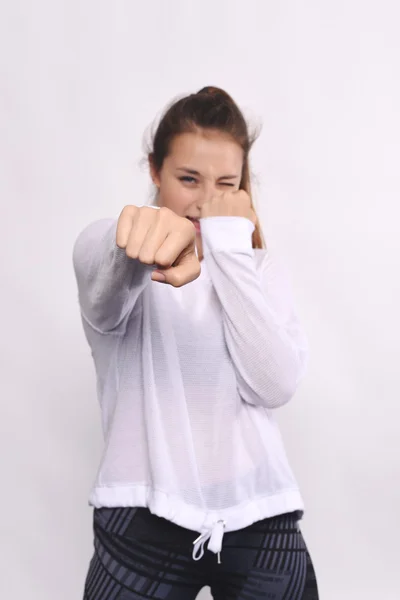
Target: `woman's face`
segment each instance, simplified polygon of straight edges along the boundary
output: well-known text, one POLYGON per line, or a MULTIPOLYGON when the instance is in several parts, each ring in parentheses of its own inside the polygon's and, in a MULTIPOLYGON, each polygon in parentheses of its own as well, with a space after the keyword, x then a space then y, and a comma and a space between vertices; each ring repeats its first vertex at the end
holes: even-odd
POLYGON ((194 221, 196 229, 196 242, 199 258, 203 258, 199 223, 195 221, 200 217, 200 212, 202 205, 210 200, 212 196, 228 191, 238 190, 240 185, 243 163, 243 152, 240 146, 231 138, 219 132, 207 130, 197 133, 186 133, 176 136, 171 143, 168 155, 165 159, 160 172, 156 173, 150 164, 152 178, 159 190, 158 205, 166 207, 180 216, 190 218, 194 221))

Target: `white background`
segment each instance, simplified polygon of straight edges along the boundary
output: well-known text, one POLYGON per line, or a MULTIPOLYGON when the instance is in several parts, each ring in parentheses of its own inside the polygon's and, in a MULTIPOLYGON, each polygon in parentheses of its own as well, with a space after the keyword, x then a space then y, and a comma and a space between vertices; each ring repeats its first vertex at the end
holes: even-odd
POLYGON ((0 182, 1 305, 0 392, 1 517, 0 522, 0 597, 9 600, 80 600, 92 546, 91 513, 86 501, 100 459, 101 437, 92 361, 81 328, 71 256, 72 246, 79 231, 93 219, 117 215, 126 203, 145 203, 150 193, 148 172, 140 166, 143 132, 171 99, 209 84, 224 87, 237 100, 253 123, 263 122, 262 134, 254 148, 252 165, 257 181, 257 200, 267 239, 279 247, 291 270, 298 309, 309 336, 311 355, 308 375, 292 403, 279 412, 286 446, 308 509, 302 526, 318 575, 322 600, 398 600, 400 473, 399 427, 400 185, 400 87, 399 6, 396 0, 266 1, 205 0, 201 2, 96 0, 3 0, 0 35, 1 87, 0 182))

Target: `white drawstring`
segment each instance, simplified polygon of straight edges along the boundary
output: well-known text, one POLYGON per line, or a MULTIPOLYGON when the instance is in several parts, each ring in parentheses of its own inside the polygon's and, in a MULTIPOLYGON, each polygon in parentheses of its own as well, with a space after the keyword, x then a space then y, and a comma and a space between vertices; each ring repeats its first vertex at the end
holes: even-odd
POLYGON ((194 544, 193 555, 193 560, 199 560, 203 557, 204 553, 204 546, 207 540, 209 540, 207 548, 218 555, 218 564, 221 564, 220 555, 221 551, 225 525, 225 521, 221 520, 215 523, 213 527, 204 533, 199 536, 193 543, 194 544))

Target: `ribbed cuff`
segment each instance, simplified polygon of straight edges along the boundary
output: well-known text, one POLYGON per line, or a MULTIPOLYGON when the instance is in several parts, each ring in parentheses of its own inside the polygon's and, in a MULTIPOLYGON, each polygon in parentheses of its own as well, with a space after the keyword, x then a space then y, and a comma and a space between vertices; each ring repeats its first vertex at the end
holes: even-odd
POLYGON ((214 216, 200 219, 200 224, 203 248, 203 253, 221 251, 225 251, 245 253, 253 257, 254 251, 252 244, 252 236, 255 226, 249 218, 237 216, 214 216))

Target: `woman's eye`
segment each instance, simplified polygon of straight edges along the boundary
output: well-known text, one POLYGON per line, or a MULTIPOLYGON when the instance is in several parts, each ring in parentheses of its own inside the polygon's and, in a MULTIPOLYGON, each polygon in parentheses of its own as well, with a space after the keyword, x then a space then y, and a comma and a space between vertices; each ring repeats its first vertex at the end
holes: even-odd
POLYGON ((182 181, 184 181, 190 183, 196 182, 195 178, 188 176, 184 176, 179 179, 182 181))
POLYGON ((221 185, 227 186, 234 187, 234 184, 232 183, 222 182, 221 185))

